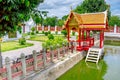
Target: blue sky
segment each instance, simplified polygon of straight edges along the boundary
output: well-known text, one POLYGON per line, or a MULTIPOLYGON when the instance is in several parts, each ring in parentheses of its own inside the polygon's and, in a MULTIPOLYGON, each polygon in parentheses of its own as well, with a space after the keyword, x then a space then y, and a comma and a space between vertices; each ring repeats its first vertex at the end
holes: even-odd
MULTIPOLYGON (((39 10, 44 10, 49 12, 48 15, 49 16, 58 16, 60 18, 65 15, 69 14, 70 10, 70 6, 72 6, 73 10, 77 5, 82 4, 80 3, 84 0, 44 0, 44 3, 40 4, 38 7, 39 10)), ((119 15, 120 17, 120 0, 104 0, 108 3, 106 4, 110 4, 111 10, 112 15, 119 15)))

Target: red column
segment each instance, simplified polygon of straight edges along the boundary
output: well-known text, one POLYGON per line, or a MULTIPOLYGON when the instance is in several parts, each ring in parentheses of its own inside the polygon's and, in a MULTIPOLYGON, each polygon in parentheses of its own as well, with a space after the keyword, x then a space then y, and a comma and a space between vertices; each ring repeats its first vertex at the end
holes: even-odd
POLYGON ((81 47, 81 30, 79 28, 79 41, 78 39, 79 43, 79 47, 81 47))
POLYGON ((84 40, 84 30, 82 30, 82 40, 84 40))
POLYGON ((104 32, 102 31, 100 31, 100 48, 104 47, 103 46, 104 34, 104 32))
POLYGON ((90 38, 90 31, 91 30, 87 31, 87 38, 90 38))

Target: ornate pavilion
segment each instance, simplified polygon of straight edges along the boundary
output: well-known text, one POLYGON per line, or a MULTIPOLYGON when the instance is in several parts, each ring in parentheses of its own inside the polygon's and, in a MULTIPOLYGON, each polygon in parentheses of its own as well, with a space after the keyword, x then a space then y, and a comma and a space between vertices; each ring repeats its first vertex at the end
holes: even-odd
POLYGON ((90 31, 98 31, 100 32, 99 39, 100 40, 99 43, 99 48, 102 48, 104 44, 104 32, 107 28, 108 30, 108 22, 107 15, 107 11, 102 12, 92 13, 79 14, 72 11, 71 11, 64 25, 64 27, 67 31, 68 33, 68 37, 67 35, 69 43, 71 41, 70 38, 70 32, 71 30, 77 32, 78 32, 78 39, 76 41, 78 42, 77 49, 78 50, 87 50, 91 47, 94 46, 94 38, 90 36, 90 31), (83 35, 86 34, 86 36, 83 35))

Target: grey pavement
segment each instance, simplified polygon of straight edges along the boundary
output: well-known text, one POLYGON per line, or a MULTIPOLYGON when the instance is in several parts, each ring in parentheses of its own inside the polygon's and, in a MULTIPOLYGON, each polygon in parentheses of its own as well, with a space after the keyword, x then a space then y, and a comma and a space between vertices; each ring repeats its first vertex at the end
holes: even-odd
POLYGON ((27 42, 35 44, 33 46, 19 49, 9 51, 3 52, 2 51, 3 63, 4 63, 5 58, 8 57, 12 60, 14 59, 14 60, 19 57, 20 57, 21 53, 25 53, 23 54, 28 55, 32 54, 32 51, 35 50, 38 52, 39 51, 42 49, 42 43, 37 41, 28 41, 27 39, 27 42))
POLYGON ((105 32, 105 34, 103 35, 110 37, 120 37, 120 33, 109 32, 105 32))

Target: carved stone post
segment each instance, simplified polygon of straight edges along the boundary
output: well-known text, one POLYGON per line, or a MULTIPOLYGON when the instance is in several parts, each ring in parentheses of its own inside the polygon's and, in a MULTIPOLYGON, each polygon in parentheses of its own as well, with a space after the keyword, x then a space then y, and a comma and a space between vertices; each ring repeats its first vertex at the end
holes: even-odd
POLYGON ((50 46, 50 52, 51 58, 51 62, 54 62, 54 55, 53 50, 53 46, 50 46))
POLYGON ((33 50, 33 54, 34 64, 34 70, 37 71, 37 55, 36 50, 33 50))
POLYGON ((26 63, 25 54, 23 53, 22 52, 21 57, 22 67, 23 77, 26 77, 26 63))
POLYGON ((10 61, 9 57, 6 57, 5 60, 7 72, 7 80, 12 80, 12 74, 11 70, 10 61))
POLYGON ((57 53, 58 61, 60 58, 60 46, 61 45, 57 44, 57 51, 58 55, 57 53))
POLYGON ((45 69, 46 67, 46 48, 44 48, 43 51, 42 55, 43 53, 43 64, 45 69))

